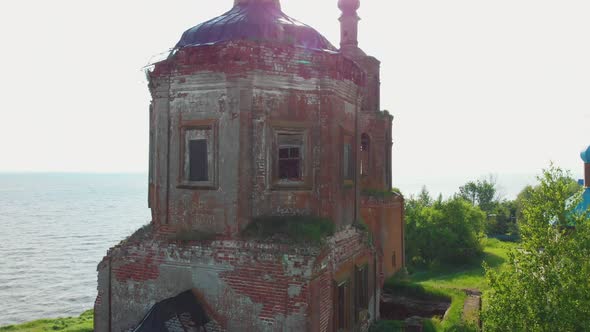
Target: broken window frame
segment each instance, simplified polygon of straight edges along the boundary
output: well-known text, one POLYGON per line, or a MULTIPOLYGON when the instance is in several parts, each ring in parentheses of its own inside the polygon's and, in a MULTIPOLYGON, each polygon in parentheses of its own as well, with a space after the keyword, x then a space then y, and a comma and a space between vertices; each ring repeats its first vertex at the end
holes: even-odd
POLYGON ((360 176, 368 176, 370 172, 370 156, 371 144, 371 140, 370 136, 366 133, 361 133, 360 154, 360 176))
POLYGON ((311 190, 311 150, 309 146, 309 129, 305 124, 295 123, 281 123, 272 124, 273 142, 270 148, 270 158, 272 165, 272 189, 277 190, 311 190), (282 160, 295 160, 299 159, 299 177, 290 179, 281 178, 281 173, 280 166, 282 160), (281 149, 289 149, 289 153, 295 148, 299 148, 299 156, 291 158, 291 154, 286 158, 281 158, 281 149), (290 136, 299 136, 300 143, 296 144, 292 142, 281 144, 281 136, 290 136))
POLYGON ((340 332, 351 331, 353 327, 352 304, 351 294, 351 283, 349 278, 335 284, 334 291, 334 321, 335 331, 340 332))
POLYGON ((368 264, 364 264, 356 267, 355 272, 355 307, 356 321, 359 322, 365 320, 368 312, 369 306, 369 268, 368 264))
POLYGON ((342 140, 341 157, 341 176, 343 180, 343 184, 346 186, 352 186, 356 178, 356 159, 355 146, 356 146, 353 134, 343 130, 342 140))
POLYGON ((216 120, 197 120, 182 122, 180 128, 180 143, 179 182, 178 187, 188 189, 216 189, 218 185, 217 177, 218 173, 218 133, 216 120), (206 140, 206 148, 207 160, 206 164, 207 180, 191 180, 191 148, 190 150, 191 141, 201 141, 206 140))

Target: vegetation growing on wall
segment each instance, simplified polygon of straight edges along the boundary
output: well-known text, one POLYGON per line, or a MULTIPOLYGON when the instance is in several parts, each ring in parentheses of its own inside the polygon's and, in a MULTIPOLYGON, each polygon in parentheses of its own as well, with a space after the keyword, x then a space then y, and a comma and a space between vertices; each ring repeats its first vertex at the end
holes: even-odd
POLYGON ((393 190, 387 190, 367 189, 363 189, 361 192, 362 195, 382 199, 400 195, 399 189, 393 188, 391 189, 393 190))
POLYGON ((303 242, 315 244, 320 244, 325 238, 334 234, 335 226, 331 220, 324 218, 309 216, 268 216, 254 219, 243 232, 243 236, 248 238, 292 242, 303 242))

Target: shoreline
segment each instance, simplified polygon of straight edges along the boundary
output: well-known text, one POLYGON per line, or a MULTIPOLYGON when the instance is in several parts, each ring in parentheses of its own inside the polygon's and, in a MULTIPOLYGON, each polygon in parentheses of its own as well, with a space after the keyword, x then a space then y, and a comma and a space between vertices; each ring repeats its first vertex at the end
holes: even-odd
POLYGON ((27 332, 43 332, 47 331, 80 332, 93 332, 93 309, 84 312, 78 317, 45 318, 19 324, 0 326, 0 332, 20 332, 18 331, 27 332))

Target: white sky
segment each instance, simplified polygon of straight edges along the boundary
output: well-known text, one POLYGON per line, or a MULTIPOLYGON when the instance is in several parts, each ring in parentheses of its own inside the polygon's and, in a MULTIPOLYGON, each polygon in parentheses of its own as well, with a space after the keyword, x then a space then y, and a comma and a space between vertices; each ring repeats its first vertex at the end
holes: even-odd
MULTIPOLYGON (((412 193, 423 184, 446 193, 454 192, 456 185, 489 173, 497 174, 504 187, 511 187, 548 165, 550 160, 580 177, 583 169, 578 152, 590 143, 590 0, 399 0, 391 1, 361 0, 359 42, 364 50, 382 61, 382 108, 394 113, 394 184, 412 193)), ((234 0, 205 1, 201 0, 101 0, 8 0, 0 2, 0 29, 2 72, 0 83, 0 171, 144 172, 147 168, 149 92, 141 69, 153 55, 172 48, 186 29, 229 10, 234 0)), ((288 14, 318 29, 335 45, 340 45, 337 0, 282 0, 283 10, 288 14)))

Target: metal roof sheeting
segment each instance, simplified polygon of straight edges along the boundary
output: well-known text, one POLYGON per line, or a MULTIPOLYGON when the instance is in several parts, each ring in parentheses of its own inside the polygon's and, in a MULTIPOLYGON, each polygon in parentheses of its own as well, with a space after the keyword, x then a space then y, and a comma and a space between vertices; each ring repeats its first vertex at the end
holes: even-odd
POLYGON ((271 2, 237 3, 231 10, 218 17, 212 19, 187 30, 175 47, 176 49, 184 47, 211 44, 233 40, 267 41, 312 49, 336 51, 338 50, 323 36, 316 30, 288 16, 281 11, 280 7, 271 2))

